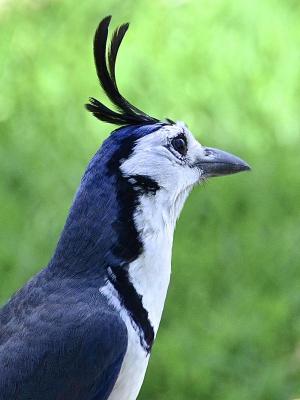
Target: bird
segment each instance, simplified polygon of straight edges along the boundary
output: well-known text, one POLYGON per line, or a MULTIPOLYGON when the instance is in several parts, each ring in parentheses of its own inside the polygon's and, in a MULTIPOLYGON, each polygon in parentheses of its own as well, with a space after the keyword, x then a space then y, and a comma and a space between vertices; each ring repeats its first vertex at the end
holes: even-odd
POLYGON ((176 223, 186 199, 193 188, 210 178, 250 170, 249 165, 241 159, 227 152, 200 144, 189 130, 186 123, 152 117, 129 102, 121 93, 117 84, 115 70, 118 51, 130 24, 123 24, 115 29, 109 44, 108 37, 111 15, 100 22, 95 34, 93 47, 96 70, 101 87, 111 103, 111 108, 92 97, 85 108, 98 119, 116 126, 88 164, 76 193, 59 240, 49 263, 10 298, 0 311, 0 400, 135 400, 140 391, 161 319, 170 278, 173 235, 176 223))

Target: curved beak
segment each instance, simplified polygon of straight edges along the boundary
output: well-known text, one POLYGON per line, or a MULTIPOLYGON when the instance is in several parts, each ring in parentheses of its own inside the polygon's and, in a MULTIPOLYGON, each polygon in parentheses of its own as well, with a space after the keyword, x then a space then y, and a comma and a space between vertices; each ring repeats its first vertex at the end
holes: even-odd
POLYGON ((200 159, 198 159, 196 164, 202 171, 203 176, 208 177, 222 176, 225 175, 232 174, 244 171, 248 171, 252 168, 243 160, 236 156, 221 150, 213 148, 205 147, 203 149, 203 154, 200 159))

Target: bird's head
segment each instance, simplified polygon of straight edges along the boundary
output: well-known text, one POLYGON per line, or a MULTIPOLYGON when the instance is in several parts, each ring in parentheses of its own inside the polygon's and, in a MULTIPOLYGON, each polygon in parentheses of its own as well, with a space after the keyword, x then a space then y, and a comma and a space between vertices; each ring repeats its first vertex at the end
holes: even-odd
POLYGON ((247 163, 232 154, 213 148, 205 147, 198 142, 183 122, 162 124, 153 133, 143 136, 135 141, 133 150, 129 158, 123 161, 120 167, 125 176, 130 177, 137 175, 143 177, 147 177, 157 184, 157 187, 172 195, 176 195, 191 189, 195 185, 211 177, 231 174, 249 169, 247 163))
POLYGON ((107 17, 100 22, 94 38, 94 55, 97 73, 102 88, 117 110, 112 110, 94 98, 90 98, 90 103, 85 106, 99 120, 120 126, 105 141, 91 161, 83 177, 57 248, 55 259, 58 264, 78 265, 78 255, 87 262, 80 267, 86 265, 98 267, 100 258, 105 265, 123 265, 135 260, 142 252, 148 236, 158 237, 167 230, 171 234, 186 198, 193 186, 211 177, 236 173, 250 168, 242 159, 220 150, 203 146, 195 138, 184 123, 176 123, 169 119, 159 120, 145 113, 130 103, 120 94, 115 75, 116 58, 121 43, 128 28, 128 24, 122 25, 114 31, 108 51, 107 46, 108 28, 112 17, 107 17))
POLYGON ((108 28, 112 17, 106 17, 99 25, 94 38, 94 55, 97 72, 100 83, 108 97, 116 107, 118 111, 113 111, 92 97, 86 107, 97 118, 103 121, 123 126, 114 132, 106 141, 105 152, 113 142, 118 149, 119 158, 115 153, 111 153, 112 163, 133 186, 138 190, 152 193, 163 192, 166 199, 174 202, 181 193, 187 193, 194 185, 211 177, 231 174, 250 169, 247 163, 232 154, 216 149, 203 146, 195 138, 184 123, 180 122, 176 123, 169 119, 161 121, 148 115, 131 104, 120 94, 117 84, 115 74, 116 57, 121 43, 128 28, 128 24, 121 25, 113 34, 110 46, 107 52, 108 28), (120 151, 123 146, 124 152, 120 151))

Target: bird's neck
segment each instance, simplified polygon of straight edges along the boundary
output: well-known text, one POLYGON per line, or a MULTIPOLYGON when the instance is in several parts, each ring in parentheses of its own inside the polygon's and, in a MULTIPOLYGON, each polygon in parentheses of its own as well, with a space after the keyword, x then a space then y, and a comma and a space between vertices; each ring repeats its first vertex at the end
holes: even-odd
POLYGON ((161 318, 170 279, 172 246, 175 224, 189 191, 176 195, 171 199, 162 189, 153 196, 145 195, 141 196, 133 216, 135 225, 143 250, 139 256, 124 268, 110 268, 107 283, 102 292, 117 309, 123 314, 125 309, 133 325, 137 330, 140 336, 141 345, 149 352, 157 332, 161 318))
POLYGON ((121 310, 125 309, 133 324, 139 332, 142 344, 149 351, 158 328, 170 278, 173 235, 176 221, 189 191, 171 194, 148 176, 122 174, 120 167, 121 162, 130 156, 137 138, 133 136, 131 142, 119 131, 115 141, 121 143, 106 141, 91 161, 85 173, 71 209, 65 226, 53 257, 48 267, 55 274, 75 277, 87 283, 92 282, 100 287, 105 282, 106 286, 103 291, 113 303, 119 304, 121 310), (126 146, 122 143, 126 138, 126 146))
POLYGON ((182 208, 184 202, 188 194, 187 192, 179 194, 174 199, 166 198, 162 188, 154 197, 144 196, 140 198, 140 205, 135 212, 134 219, 143 247, 143 252, 136 260, 129 265, 129 277, 138 294, 142 297, 142 302, 144 307, 148 313, 150 321, 156 334, 160 321, 170 279, 171 269, 171 261, 173 237, 176 221, 182 208))
POLYGON ((113 304, 119 304, 120 310, 125 309, 140 335, 140 340, 146 351, 150 350, 159 325, 170 279, 173 235, 176 221, 190 190, 172 195, 149 178, 144 177, 126 178, 117 174, 108 175, 106 168, 102 169, 92 163, 86 173, 81 186, 78 191, 57 248, 49 266, 56 274, 80 277, 84 279, 92 279, 94 284, 105 280, 106 284, 102 291, 113 304), (108 190, 103 181, 103 177, 110 180, 110 187, 115 190, 108 190))

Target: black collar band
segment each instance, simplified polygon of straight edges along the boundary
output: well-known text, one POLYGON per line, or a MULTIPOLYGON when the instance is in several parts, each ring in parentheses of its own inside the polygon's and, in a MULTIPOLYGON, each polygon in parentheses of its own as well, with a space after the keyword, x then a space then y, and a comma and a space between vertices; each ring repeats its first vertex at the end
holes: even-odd
POLYGON ((133 323, 133 326, 137 328, 139 335, 141 345, 148 354, 151 350, 154 339, 154 330, 148 316, 148 311, 143 306, 142 301, 142 297, 136 290, 130 279, 128 272, 128 265, 120 267, 122 266, 108 268, 108 278, 118 293, 120 298, 121 303, 126 309, 133 323))

